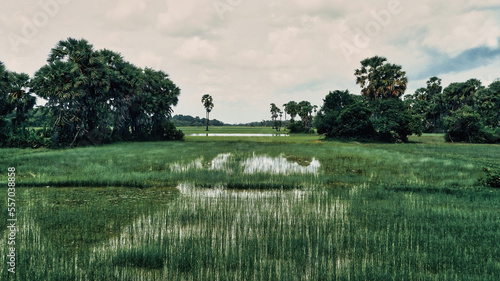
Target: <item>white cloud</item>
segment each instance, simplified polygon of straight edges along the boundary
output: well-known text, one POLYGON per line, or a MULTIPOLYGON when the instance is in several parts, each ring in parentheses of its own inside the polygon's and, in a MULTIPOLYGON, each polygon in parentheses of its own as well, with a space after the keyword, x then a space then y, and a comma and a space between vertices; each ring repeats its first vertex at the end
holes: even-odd
POLYGON ((180 36, 188 36, 197 35, 209 31, 216 20, 216 14, 211 1, 185 0, 180 1, 176 0, 168 0, 166 3, 166 10, 157 16, 156 28, 169 35, 180 36))
POLYGON ((112 19, 117 20, 125 20, 132 16, 138 15, 145 11, 147 7, 146 3, 141 0, 121 0, 114 3, 115 7, 107 11, 106 15, 112 19))
POLYGON ((212 43, 207 40, 202 39, 198 37, 194 37, 184 41, 184 42, 175 52, 175 54, 179 55, 182 59, 195 62, 213 61, 217 55, 217 49, 212 43))
MULTIPOLYGON (((39 28, 35 37, 27 39, 17 54, 12 52, 7 35, 12 31, 22 35, 23 18, 31 19, 34 13, 41 11, 38 0, 8 1, 2 7, 0 22, 0 59, 9 69, 31 73, 44 64, 50 49, 60 40, 70 37, 88 39, 97 49, 106 48, 122 53, 127 60, 141 67, 147 66, 164 70, 182 90, 176 113, 183 114, 202 115, 201 96, 208 91, 215 97, 214 117, 227 122, 243 122, 269 119, 269 103, 282 104, 290 100, 307 100, 319 105, 329 90, 348 89, 354 93, 360 93, 353 74, 362 59, 375 55, 386 56, 390 62, 402 65, 410 79, 411 89, 425 86, 425 79, 416 81, 427 75, 429 65, 437 62, 435 55, 452 59, 465 51, 484 46, 494 49, 499 47, 500 27, 498 0, 473 1, 469 0, 439 1, 375 0, 371 1, 309 0, 241 1, 217 0, 223 3, 233 3, 222 19, 214 7, 214 1, 184 0, 100 0, 76 1, 60 6, 60 11, 50 18, 49 24, 39 28), (398 2, 401 6, 401 13, 392 13, 386 23, 375 17, 389 9, 389 4, 398 2), (356 34, 374 27, 378 26, 365 44, 355 44, 356 34), (347 42, 356 48, 348 60, 341 48, 347 42)), ((443 84, 476 76, 493 75, 483 79, 488 81, 500 76, 498 60, 477 69, 466 68, 444 75, 443 84)))

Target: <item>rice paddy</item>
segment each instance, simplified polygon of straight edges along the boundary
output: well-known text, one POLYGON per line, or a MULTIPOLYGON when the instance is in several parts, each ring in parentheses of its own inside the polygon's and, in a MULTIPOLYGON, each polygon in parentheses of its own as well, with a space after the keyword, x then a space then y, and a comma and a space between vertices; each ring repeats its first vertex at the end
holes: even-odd
MULTIPOLYGON (((187 137, 185 142, 163 143, 128 143, 68 150, 32 150, 0 149, 2 170, 14 165, 18 172, 17 207, 18 218, 16 275, 9 273, 6 266, 0 266, 0 280, 498 280, 500 276, 500 194, 498 190, 481 187, 476 180, 482 175, 482 168, 499 166, 500 145, 444 144, 432 136, 423 136, 418 143, 388 144, 345 142, 325 142, 316 136, 300 135, 283 138, 261 137, 187 137)), ((6 211, 0 212, 0 263, 6 264, 7 246, 6 211)), ((0 189, 0 197, 7 198, 6 189, 0 189)), ((2 184, 7 182, 5 172, 0 178, 2 184)))

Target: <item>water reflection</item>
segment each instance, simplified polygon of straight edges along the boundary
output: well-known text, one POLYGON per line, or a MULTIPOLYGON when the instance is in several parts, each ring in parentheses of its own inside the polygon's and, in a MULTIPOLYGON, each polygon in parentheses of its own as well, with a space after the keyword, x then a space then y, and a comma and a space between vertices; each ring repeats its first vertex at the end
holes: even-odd
POLYGON ((317 174, 321 165, 319 161, 314 158, 308 161, 308 165, 303 166, 296 162, 291 162, 281 154, 280 156, 276 157, 271 157, 263 155, 259 156, 253 155, 253 157, 245 160, 241 165, 244 169, 245 174, 265 173, 276 174, 291 174, 295 173, 306 174, 308 173, 317 174))
POLYGON ((281 174, 285 175, 292 174, 318 174, 321 166, 320 162, 314 158, 309 158, 285 157, 282 153, 277 157, 272 157, 265 155, 254 155, 243 160, 236 159, 231 153, 225 153, 217 155, 214 159, 204 164, 203 163, 203 157, 198 158, 191 162, 186 164, 175 163, 169 166, 172 172, 185 172, 194 169, 203 169, 204 167, 210 170, 226 171, 227 173, 231 173, 238 169, 244 174, 266 173, 273 174, 281 174))

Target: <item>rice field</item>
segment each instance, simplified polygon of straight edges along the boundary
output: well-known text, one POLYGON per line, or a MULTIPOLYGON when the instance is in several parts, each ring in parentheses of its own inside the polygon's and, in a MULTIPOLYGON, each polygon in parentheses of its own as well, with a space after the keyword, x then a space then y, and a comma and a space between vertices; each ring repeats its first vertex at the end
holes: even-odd
MULTIPOLYGON (((449 144, 440 143, 434 136, 425 136, 416 143, 396 145, 346 142, 325 142, 316 136, 301 135, 280 138, 188 137, 184 143, 132 143, 67 150, 0 150, 1 165, 16 166, 19 173, 16 200, 18 218, 16 248, 16 275, 7 271, 8 266, 0 266, 0 280, 498 280, 500 276, 500 192, 482 187, 477 183, 482 167, 499 166, 500 146, 449 144)), ((0 263, 7 264, 7 248, 6 207, 0 211, 0 263)), ((0 198, 7 198, 7 189, 0 189, 0 198)), ((7 175, 0 175, 2 185, 7 175)))

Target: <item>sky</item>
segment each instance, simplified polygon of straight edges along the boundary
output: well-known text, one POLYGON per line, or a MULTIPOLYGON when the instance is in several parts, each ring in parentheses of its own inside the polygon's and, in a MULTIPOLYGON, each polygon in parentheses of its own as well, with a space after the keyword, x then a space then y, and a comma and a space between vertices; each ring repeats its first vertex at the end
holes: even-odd
POLYGON ((96 50, 108 49, 121 53, 126 60, 140 67, 148 67, 165 71, 182 91, 173 113, 205 117, 201 99, 204 94, 211 94, 215 105, 210 117, 232 124, 271 119, 270 102, 280 106, 292 100, 299 102, 305 100, 320 107, 329 91, 348 89, 351 93, 360 94, 361 89, 355 82, 354 70, 360 67, 360 60, 377 55, 386 57, 389 63, 401 65, 409 80, 407 95, 424 85, 430 77, 437 76, 443 80, 443 86, 477 77, 486 86, 500 77, 500 4, 498 0, 471 1, 467 0, 442 1, 438 0, 357 0, 349 1, 329 0, 85 0, 2 0, 0 12, 0 59, 9 70, 32 75, 45 64, 51 49, 60 41, 69 37, 88 40, 96 50))

